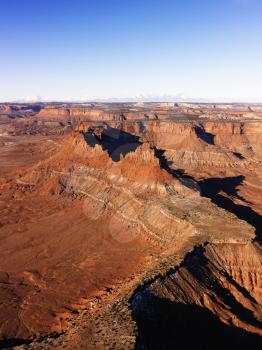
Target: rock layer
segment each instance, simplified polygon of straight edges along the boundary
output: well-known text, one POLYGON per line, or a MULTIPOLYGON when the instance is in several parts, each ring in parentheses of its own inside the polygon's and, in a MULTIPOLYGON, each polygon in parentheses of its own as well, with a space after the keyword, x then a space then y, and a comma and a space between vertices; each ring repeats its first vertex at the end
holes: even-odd
POLYGON ((154 326, 165 333, 164 345, 173 347, 174 343, 166 343, 174 324, 179 328, 176 337, 183 329, 174 314, 183 316, 197 340, 199 328, 194 334, 194 324, 203 323, 220 340, 226 333, 240 344, 249 341, 255 346, 260 333, 261 308, 261 215, 261 127, 259 106, 241 106, 193 104, 91 105, 28 106, 12 107, 4 117, 14 120, 0 125, 0 161, 2 166, 0 170, 0 229, 2 253, 0 259, 0 295, 4 303, 0 307, 0 334, 2 347, 30 343, 24 347, 35 349, 67 348, 90 349, 110 348, 119 349, 131 349, 148 341, 147 331, 153 328, 155 345, 162 339, 154 326), (150 305, 152 298, 159 309, 152 308, 153 324, 149 319, 151 314, 140 315, 145 305, 150 305), (170 309, 172 321, 164 332, 162 311, 170 309), (10 173, 10 162, 14 168, 23 160, 25 164, 19 169, 10 173), (133 319, 129 299, 135 301, 133 319))
POLYGON ((262 294, 261 275, 261 249, 259 245, 245 244, 209 244, 203 248, 198 248, 187 256, 182 265, 174 272, 170 272, 164 277, 158 279, 136 293, 131 302, 134 317, 138 325, 137 347, 149 349, 157 349, 162 348, 171 349, 175 346, 188 346, 192 340, 191 336, 195 338, 195 348, 200 349, 211 346, 219 349, 225 341, 228 346, 236 346, 242 349, 248 346, 258 349, 261 344, 261 325, 262 319, 261 298, 262 294))

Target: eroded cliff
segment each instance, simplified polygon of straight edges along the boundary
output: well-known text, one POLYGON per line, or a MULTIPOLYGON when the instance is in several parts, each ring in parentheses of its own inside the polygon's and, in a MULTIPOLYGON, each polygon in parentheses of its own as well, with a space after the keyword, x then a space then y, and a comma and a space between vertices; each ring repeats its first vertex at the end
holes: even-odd
MULTIPOLYGON (((86 349, 112 348, 117 349, 149 348, 173 348, 174 337, 181 339, 188 332, 202 343, 204 336, 203 330, 209 326, 211 336, 205 342, 210 347, 214 336, 221 344, 227 335, 232 338, 232 344, 259 344, 261 324, 261 218, 261 130, 259 121, 199 120, 199 114, 205 112, 205 106, 175 106, 156 106, 150 114, 144 110, 134 117, 120 111, 117 118, 104 118, 104 112, 94 111, 94 121, 89 120, 89 111, 73 132, 52 148, 45 146, 39 163, 20 169, 8 178, 1 178, 0 227, 2 253, 0 259, 0 292, 3 303, 0 307, 0 323, 1 347, 30 343, 22 346, 31 349, 71 348, 86 349), (172 120, 166 115, 175 109, 193 108, 186 120, 172 120), (153 330, 154 338, 147 336, 153 330), (159 117, 165 107, 164 117, 159 117)), ((82 112, 56 112, 56 118, 64 123, 64 116, 77 119, 82 112)), ((49 118, 51 112, 46 110, 36 117, 49 118)))

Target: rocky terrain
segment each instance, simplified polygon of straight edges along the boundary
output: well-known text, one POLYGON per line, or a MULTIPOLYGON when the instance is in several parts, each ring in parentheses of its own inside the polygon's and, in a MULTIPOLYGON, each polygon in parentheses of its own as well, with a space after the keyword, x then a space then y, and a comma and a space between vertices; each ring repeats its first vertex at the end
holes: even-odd
POLYGON ((174 349, 174 344, 188 347, 193 338, 197 349, 221 348, 225 342, 232 347, 260 349, 262 344, 262 286, 261 219, 262 205, 262 105, 193 104, 179 103, 111 104, 63 104, 16 105, 0 104, 0 259, 0 348, 37 349, 174 349))

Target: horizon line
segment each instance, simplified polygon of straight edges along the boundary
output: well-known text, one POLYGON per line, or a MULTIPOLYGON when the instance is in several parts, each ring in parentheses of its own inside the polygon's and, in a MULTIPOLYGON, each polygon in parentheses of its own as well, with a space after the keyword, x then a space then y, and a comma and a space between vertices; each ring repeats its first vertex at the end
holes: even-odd
POLYGON ((64 103, 69 104, 77 104, 108 103, 163 103, 196 104, 254 104, 258 105, 262 104, 262 100, 260 101, 236 100, 229 100, 231 101, 221 100, 217 101, 213 100, 189 100, 160 100, 162 99, 156 100, 152 99, 152 100, 148 99, 142 100, 131 98, 130 99, 112 98, 106 99, 105 97, 100 99, 88 100, 54 100, 50 99, 46 100, 25 100, 21 99, 0 101, 0 104, 56 104, 60 104, 64 103))

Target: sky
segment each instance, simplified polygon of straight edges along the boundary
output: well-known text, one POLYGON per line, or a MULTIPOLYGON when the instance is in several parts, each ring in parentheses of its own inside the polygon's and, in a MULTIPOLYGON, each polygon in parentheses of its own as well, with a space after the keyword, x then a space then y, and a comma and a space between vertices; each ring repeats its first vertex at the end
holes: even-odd
POLYGON ((188 100, 262 102, 262 0, 0 0, 0 101, 31 100, 61 101, 94 100, 111 98, 130 99, 157 99, 188 100))

